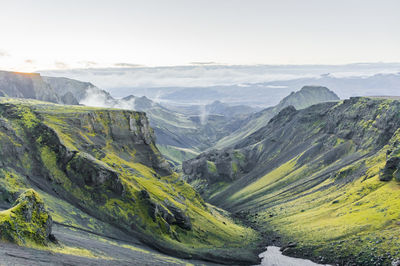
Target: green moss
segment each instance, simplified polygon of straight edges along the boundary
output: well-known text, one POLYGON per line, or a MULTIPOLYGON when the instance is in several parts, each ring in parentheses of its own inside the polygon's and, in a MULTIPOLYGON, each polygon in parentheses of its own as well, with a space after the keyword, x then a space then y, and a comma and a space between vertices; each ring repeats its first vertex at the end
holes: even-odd
POLYGON ((0 235, 2 240, 10 241, 21 245, 30 242, 34 242, 38 244, 45 245, 48 243, 48 237, 51 231, 52 218, 44 208, 44 204, 41 198, 33 189, 29 189, 20 195, 11 209, 0 212, 0 235))
POLYGON ((236 162, 232 162, 232 170, 234 174, 237 174, 238 170, 238 164, 236 162))
POLYGON ((217 169, 215 163, 211 161, 207 161, 207 166, 208 172, 213 173, 217 173, 217 169))

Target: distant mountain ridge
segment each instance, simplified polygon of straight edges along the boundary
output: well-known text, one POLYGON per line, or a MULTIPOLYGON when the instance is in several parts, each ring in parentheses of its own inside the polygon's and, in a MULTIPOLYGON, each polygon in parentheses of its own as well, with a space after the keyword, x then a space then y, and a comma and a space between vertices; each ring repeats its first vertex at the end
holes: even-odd
POLYGON ((340 100, 336 94, 325 87, 319 86, 303 86, 300 91, 294 92, 282 99, 277 106, 267 108, 254 114, 250 115, 241 127, 227 136, 221 139, 216 143, 215 147, 220 148, 227 147, 253 133, 267 124, 272 117, 286 107, 291 105, 298 109, 302 109, 315 104, 323 102, 336 101, 340 100))

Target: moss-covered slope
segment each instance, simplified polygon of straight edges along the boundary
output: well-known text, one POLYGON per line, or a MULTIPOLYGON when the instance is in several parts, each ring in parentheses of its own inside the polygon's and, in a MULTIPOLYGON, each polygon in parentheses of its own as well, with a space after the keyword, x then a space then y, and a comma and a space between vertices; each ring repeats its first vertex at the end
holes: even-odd
MULTIPOLYGON (((48 198, 55 198, 75 207, 92 217, 117 227, 129 234, 160 250, 182 257, 194 257, 224 262, 254 262, 258 259, 251 251, 257 238, 255 232, 245 227, 236 224, 221 211, 205 203, 195 190, 172 172, 154 144, 152 130, 149 126, 145 114, 140 112, 82 107, 69 107, 41 102, 3 98, 0 103, 0 190, 4 201, 8 201, 23 188, 34 187, 48 198), (246 251, 243 246, 249 247, 246 251)), ((55 209, 55 217, 62 215, 55 209)))
POLYGON ((12 208, 8 210, 0 212, 0 239, 19 244, 25 244, 28 242, 34 242, 38 244, 45 245, 49 242, 52 226, 52 218, 45 208, 43 200, 40 197, 33 189, 29 189, 21 194, 15 202, 12 208))
MULTIPOLYGON (((400 185, 399 181, 400 102, 388 99, 353 98, 337 103, 327 103, 316 105, 299 111, 291 107, 286 108, 271 120, 269 124, 236 144, 227 153, 225 164, 232 164, 239 161, 233 154, 240 154, 241 161, 234 181, 208 195, 208 200, 247 219, 264 232, 274 232, 282 237, 274 240, 283 244, 293 241, 297 242, 297 247, 287 249, 285 253, 301 256, 306 256, 325 262, 344 264, 371 265, 388 264, 400 255, 400 185)), ((192 175, 202 171, 194 169, 187 179, 197 179, 192 175)), ((186 162, 191 166, 196 166, 196 161, 186 162)), ((224 165, 221 161, 213 171, 220 171, 218 165, 224 165)), ((210 159, 210 155, 200 155, 210 159)))

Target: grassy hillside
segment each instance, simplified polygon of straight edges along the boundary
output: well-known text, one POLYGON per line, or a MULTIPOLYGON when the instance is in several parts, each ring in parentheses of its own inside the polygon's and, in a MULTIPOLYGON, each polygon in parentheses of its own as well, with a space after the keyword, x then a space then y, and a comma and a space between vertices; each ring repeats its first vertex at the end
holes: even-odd
POLYGON ((144 113, 111 109, 56 105, 38 101, 1 98, 0 105, 0 175, 1 203, 6 205, 22 191, 32 187, 42 196, 55 220, 77 226, 85 225, 94 228, 103 228, 102 224, 115 227, 155 248, 181 257, 192 258, 201 258, 228 263, 233 262, 254 262, 258 260, 252 252, 258 235, 252 230, 237 224, 223 212, 205 203, 201 197, 176 174, 172 172, 154 144, 154 134, 144 113), (243 246, 250 247, 244 251, 243 246))
MULTIPOLYGON (((232 153, 242 154, 242 163, 239 169, 239 175, 233 182, 209 196, 209 201, 231 211, 244 218, 264 232, 276 232, 277 238, 270 240, 282 245, 292 242, 298 243, 285 250, 286 254, 311 257, 321 262, 328 263, 367 265, 386 265, 400 256, 400 215, 400 157, 400 101, 388 99, 354 98, 337 103, 326 103, 317 105, 298 111, 291 107, 284 109, 264 127, 232 146, 232 153)), ((237 160, 228 155, 226 161, 231 164, 237 160)))

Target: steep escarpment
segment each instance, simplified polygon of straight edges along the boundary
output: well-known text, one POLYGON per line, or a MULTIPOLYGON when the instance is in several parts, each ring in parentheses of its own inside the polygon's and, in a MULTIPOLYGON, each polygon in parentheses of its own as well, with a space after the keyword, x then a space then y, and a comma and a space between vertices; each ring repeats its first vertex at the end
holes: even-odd
MULTIPOLYGON (((386 99, 352 98, 338 103, 325 103, 312 106, 303 110, 297 110, 293 107, 287 107, 274 117, 267 125, 230 147, 231 153, 240 154, 242 166, 234 181, 211 193, 204 193, 210 202, 236 213, 263 231, 276 233, 280 237, 274 240, 282 245, 295 241, 284 252, 296 256, 307 256, 324 263, 355 264, 366 265, 371 264, 386 265, 399 256, 400 244, 399 233, 400 185, 398 181, 400 121, 400 101, 386 99)), ((188 181, 195 177, 192 173, 199 173, 204 170, 192 170, 187 177, 188 181)), ((194 160, 184 163, 190 167, 197 165, 194 160)), ((205 153, 198 158, 212 158, 205 153)), ((233 162, 227 157, 226 162, 233 162)))
POLYGON ((116 101, 110 94, 105 91, 98 88, 89 82, 85 82, 67 78, 61 77, 52 77, 42 76, 43 80, 51 86, 51 87, 59 97, 64 104, 71 104, 75 105, 86 101, 90 96, 93 100, 93 106, 102 106, 106 104, 110 106, 116 101))
MULTIPOLYGON (((78 209, 87 215, 115 227, 157 249, 179 256, 189 258, 194 257, 227 263, 240 262, 254 262, 258 259, 252 252, 257 237, 254 231, 236 224, 222 212, 205 203, 198 193, 174 173, 159 152, 154 143, 154 134, 144 113, 112 109, 104 109, 74 106, 65 106, 33 101, 3 99, 0 104, 0 186, 3 205, 8 203, 23 189, 33 187, 48 198, 57 198, 78 209), (250 246, 247 250, 238 250, 244 245, 250 246)), ((56 218, 64 214, 56 210, 56 218)))
POLYGON ((59 98, 55 91, 44 81, 40 74, 32 73, 20 73, 14 72, 0 71, 0 97, 11 97, 26 98, 35 99, 52 102, 59 102, 59 98))

